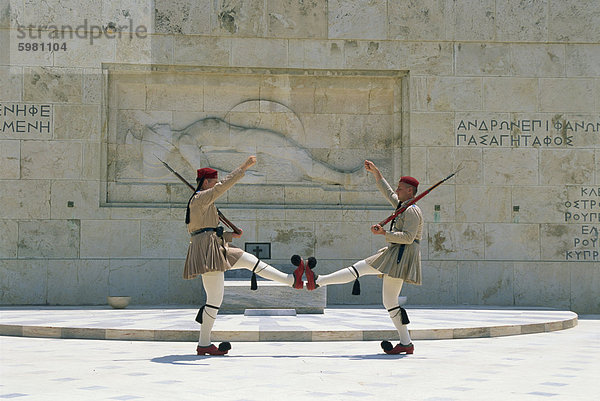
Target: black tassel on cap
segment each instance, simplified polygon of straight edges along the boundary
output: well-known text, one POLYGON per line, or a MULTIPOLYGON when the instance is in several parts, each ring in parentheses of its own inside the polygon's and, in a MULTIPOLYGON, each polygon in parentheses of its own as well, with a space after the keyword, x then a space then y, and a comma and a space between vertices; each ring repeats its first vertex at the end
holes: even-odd
POLYGON ((198 192, 199 191, 200 191, 204 181, 204 178, 197 180, 198 185, 197 185, 196 189, 188 201, 186 210, 185 223, 188 224, 190 223, 190 205, 191 201, 198 192))

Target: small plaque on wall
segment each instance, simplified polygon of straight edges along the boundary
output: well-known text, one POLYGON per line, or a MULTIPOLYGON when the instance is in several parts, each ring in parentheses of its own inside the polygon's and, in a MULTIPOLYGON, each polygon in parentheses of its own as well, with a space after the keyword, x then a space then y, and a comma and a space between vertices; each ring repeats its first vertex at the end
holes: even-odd
POLYGON ((262 243, 246 242, 245 245, 245 251, 254 255, 260 259, 271 259, 271 243, 262 243))

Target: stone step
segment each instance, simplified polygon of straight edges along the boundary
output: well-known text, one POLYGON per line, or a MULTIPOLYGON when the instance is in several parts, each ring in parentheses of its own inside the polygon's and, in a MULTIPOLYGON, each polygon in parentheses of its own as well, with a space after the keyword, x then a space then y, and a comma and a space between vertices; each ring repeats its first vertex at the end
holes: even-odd
MULTIPOLYGON (((198 341, 199 324, 193 320, 198 310, 198 305, 174 306, 159 305, 155 306, 130 306, 125 309, 114 309, 108 306, 24 306, 0 308, 0 336, 77 339, 164 341, 198 341)), ((228 314, 218 317, 213 330, 212 341, 374 341, 398 339, 398 334, 385 308, 348 305, 344 307, 329 308, 321 315, 301 314, 294 316, 246 316, 242 314, 228 314)), ((408 312, 411 322, 408 329, 413 340, 434 340, 496 337, 549 332, 571 328, 577 325, 578 317, 576 313, 545 308, 474 306, 457 307, 453 306, 410 306, 408 312)))
POLYGON ((284 284, 271 281, 261 280, 257 281, 258 287, 256 291, 250 290, 250 280, 225 280, 225 285, 224 298, 219 313, 244 313, 246 309, 294 309, 299 314, 323 314, 327 301, 327 292, 326 287, 317 289, 313 291, 309 291, 305 289, 298 290, 284 284))
POLYGON ((243 316, 296 316, 297 313, 295 309, 246 309, 243 316))

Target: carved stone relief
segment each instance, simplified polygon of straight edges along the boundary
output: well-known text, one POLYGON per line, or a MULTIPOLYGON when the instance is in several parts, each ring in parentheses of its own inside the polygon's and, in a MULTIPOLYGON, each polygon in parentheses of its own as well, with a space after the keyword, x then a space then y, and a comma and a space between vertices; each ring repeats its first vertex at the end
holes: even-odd
POLYGON ((285 205, 302 204, 340 204, 343 192, 345 202, 365 204, 365 197, 360 194, 369 180, 362 166, 364 159, 373 159, 385 173, 393 174, 394 159, 400 148, 401 75, 394 71, 383 75, 355 72, 345 76, 343 72, 311 71, 270 70, 268 75, 262 71, 214 70, 124 71, 119 67, 108 66, 105 102, 106 120, 106 204, 185 202, 187 193, 176 188, 180 183, 158 160, 165 160, 193 184, 195 169, 208 166, 217 169, 223 176, 253 154, 258 156, 258 164, 248 171, 240 185, 263 190, 267 187, 282 188, 284 193, 294 188, 294 200, 284 200, 285 205), (314 188, 337 193, 332 197, 315 197, 314 188))

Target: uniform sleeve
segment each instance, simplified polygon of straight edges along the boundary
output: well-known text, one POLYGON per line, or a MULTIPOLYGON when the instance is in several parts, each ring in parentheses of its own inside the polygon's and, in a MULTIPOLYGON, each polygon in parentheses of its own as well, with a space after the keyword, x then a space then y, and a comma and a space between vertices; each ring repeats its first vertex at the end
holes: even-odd
POLYGON ((195 201, 199 201, 199 203, 207 205, 213 203, 220 197, 225 194, 228 189, 229 189, 242 178, 243 178, 245 174, 244 170, 238 168, 230 173, 222 180, 217 183, 214 187, 207 190, 201 191, 196 194, 193 199, 191 207, 195 201))
POLYGON ((416 207, 410 207, 403 213, 404 221, 402 231, 392 231, 386 232, 385 237, 386 241, 390 243, 405 244, 411 244, 415 240, 420 223, 421 218, 417 211, 416 207))
POLYGON ((392 204, 394 208, 396 208, 399 202, 397 194, 395 192, 384 178, 382 176, 381 180, 377 181, 376 184, 378 189, 384 196, 388 201, 388 202, 392 204))

